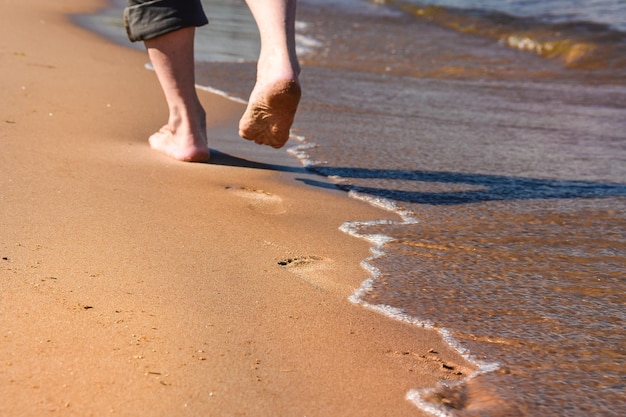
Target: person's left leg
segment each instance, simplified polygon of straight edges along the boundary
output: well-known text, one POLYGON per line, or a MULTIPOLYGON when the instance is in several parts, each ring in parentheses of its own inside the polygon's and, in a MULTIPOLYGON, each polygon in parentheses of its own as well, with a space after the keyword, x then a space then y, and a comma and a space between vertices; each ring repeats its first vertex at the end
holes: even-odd
POLYGON ((206 121, 206 114, 198 98, 195 88, 194 57, 194 43, 195 27, 187 27, 144 41, 149 56, 165 96, 169 110, 169 118, 167 124, 149 138, 150 147, 181 161, 198 162, 206 161, 209 157, 209 150, 207 144, 206 121))
POLYGON ((124 19, 129 39, 134 42, 143 40, 165 96, 169 110, 168 122, 148 139, 151 147, 176 159, 187 161, 204 161, 210 156, 207 144, 205 112, 200 103, 195 88, 194 59, 194 43, 195 27, 206 25, 208 22, 200 0, 127 0, 127 7, 124 12, 124 19))

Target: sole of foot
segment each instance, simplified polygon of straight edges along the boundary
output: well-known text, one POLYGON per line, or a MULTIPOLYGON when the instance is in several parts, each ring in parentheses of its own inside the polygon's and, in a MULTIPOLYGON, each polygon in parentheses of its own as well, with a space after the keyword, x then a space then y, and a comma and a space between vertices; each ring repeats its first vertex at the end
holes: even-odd
POLYGON ((263 88, 258 93, 254 92, 250 99, 248 106, 239 124, 239 135, 245 139, 253 141, 258 144, 267 145, 277 149, 283 147, 289 138, 289 132, 294 119, 301 95, 301 89, 299 83, 294 80, 276 82, 263 88))

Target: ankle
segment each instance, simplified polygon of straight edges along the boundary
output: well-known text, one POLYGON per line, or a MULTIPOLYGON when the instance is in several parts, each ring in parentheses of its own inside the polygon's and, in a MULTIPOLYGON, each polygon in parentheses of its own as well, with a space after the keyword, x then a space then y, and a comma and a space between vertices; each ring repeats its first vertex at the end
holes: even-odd
POLYGON ((170 109, 170 114, 167 126, 173 133, 188 134, 193 134, 206 129, 206 112, 199 103, 197 106, 186 106, 179 108, 175 107, 170 109))
POLYGON ((287 53, 275 53, 271 55, 265 54, 260 57, 257 64, 257 83, 264 84, 269 83, 273 83, 277 81, 298 81, 298 76, 300 72, 300 67, 297 59, 291 59, 287 53))

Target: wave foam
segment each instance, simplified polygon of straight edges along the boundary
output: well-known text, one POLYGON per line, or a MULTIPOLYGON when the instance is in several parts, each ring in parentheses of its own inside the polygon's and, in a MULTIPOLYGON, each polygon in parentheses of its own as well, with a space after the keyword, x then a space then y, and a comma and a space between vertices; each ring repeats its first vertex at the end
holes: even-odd
POLYGON ((373 304, 364 300, 364 296, 372 291, 374 284, 382 274, 380 270, 373 265, 373 261, 385 254, 384 245, 395 240, 391 237, 383 234, 367 234, 359 232, 364 228, 382 224, 392 224, 405 225, 419 222, 411 212, 399 209, 393 201, 367 195, 359 192, 351 191, 349 196, 368 202, 377 207, 385 209, 399 215, 403 220, 399 222, 388 220, 377 220, 366 222, 346 222, 340 226, 340 230, 352 236, 363 239, 373 244, 370 249, 372 255, 361 262, 361 266, 370 273, 370 277, 348 298, 350 302, 357 304, 396 320, 418 327, 437 331, 445 343, 460 354, 468 362, 476 366, 477 370, 464 379, 453 384, 447 384, 441 383, 437 386, 429 389, 412 389, 404 397, 420 409, 438 417, 454 417, 452 411, 441 405, 425 400, 426 396, 442 387, 459 386, 482 374, 495 371, 501 366, 497 363, 481 361, 476 358, 454 338, 448 329, 436 327, 431 321, 420 319, 409 314, 399 308, 383 304, 373 304))

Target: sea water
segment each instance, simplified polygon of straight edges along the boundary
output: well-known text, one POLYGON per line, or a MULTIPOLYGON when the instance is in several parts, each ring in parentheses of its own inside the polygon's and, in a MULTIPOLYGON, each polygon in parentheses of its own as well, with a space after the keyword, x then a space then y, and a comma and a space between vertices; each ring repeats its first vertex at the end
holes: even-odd
POLYGON ((604 24, 619 30, 626 30, 626 6, 622 0, 502 0, 404 0, 408 3, 423 5, 435 5, 467 10, 473 10, 479 13, 499 12, 518 17, 528 17, 550 23, 569 22, 604 24))
MULTIPOLYGON (((406 399, 434 416, 626 416, 626 329, 626 69, 624 55, 626 14, 624 1, 540 0, 411 1, 301 0, 298 7, 298 31, 304 94, 288 152, 350 195, 399 214, 396 222, 347 223, 340 228, 358 238, 370 239, 375 250, 363 265, 373 274, 349 300, 398 320, 435 328, 479 370, 461 384, 407 392, 406 399)), ((198 83, 245 99, 253 81, 258 40, 253 21, 242 0, 206 0, 205 5, 212 24, 198 31, 198 83)), ((329 187, 328 181, 307 180, 309 187, 329 187)))

